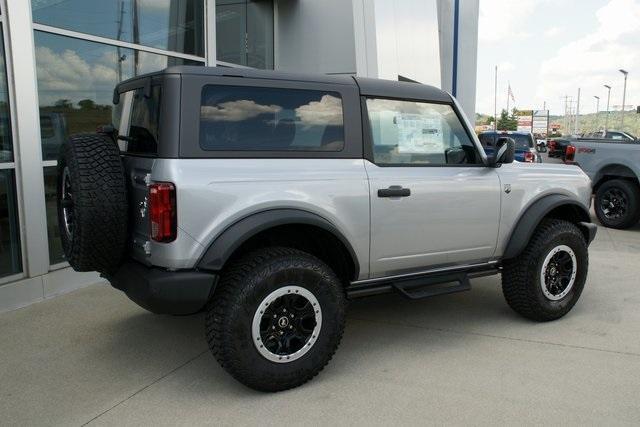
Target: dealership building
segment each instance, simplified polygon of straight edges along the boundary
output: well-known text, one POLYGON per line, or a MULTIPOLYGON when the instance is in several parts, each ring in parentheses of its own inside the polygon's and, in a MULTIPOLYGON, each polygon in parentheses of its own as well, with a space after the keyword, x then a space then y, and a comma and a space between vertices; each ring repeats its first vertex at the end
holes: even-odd
POLYGON ((69 134, 95 131, 97 127, 110 124, 112 95, 116 83, 131 77, 180 64, 253 68, 413 80, 437 86, 455 95, 472 121, 474 116, 477 48, 478 0, 72 0, 0 0, 0 312, 23 306, 102 280, 94 273, 75 273, 65 261, 57 227, 56 196, 57 152, 69 134))

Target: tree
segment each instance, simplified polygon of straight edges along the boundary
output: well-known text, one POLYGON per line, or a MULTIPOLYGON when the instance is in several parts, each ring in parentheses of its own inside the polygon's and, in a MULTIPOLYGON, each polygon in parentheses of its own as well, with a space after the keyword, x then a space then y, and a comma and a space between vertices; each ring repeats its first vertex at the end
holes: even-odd
POLYGON ((509 115, 506 109, 502 109, 500 117, 497 123, 497 130, 509 130, 513 131, 517 130, 517 121, 516 114, 517 110, 514 108, 511 115, 509 115))
POLYGON ((57 100, 54 105, 59 108, 64 109, 71 109, 73 108, 72 103, 69 99, 59 99, 61 100, 57 100))
POLYGON ((90 99, 83 99, 78 102, 79 107, 83 110, 95 109, 96 105, 94 101, 90 99))

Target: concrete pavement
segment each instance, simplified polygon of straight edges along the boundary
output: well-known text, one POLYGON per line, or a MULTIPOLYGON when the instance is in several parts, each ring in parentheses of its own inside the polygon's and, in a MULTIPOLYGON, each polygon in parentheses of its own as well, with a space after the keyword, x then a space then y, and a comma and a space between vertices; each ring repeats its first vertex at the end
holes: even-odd
POLYGON ((335 357, 318 377, 301 388, 276 394, 262 394, 245 388, 225 373, 209 353, 204 338, 202 315, 184 317, 158 316, 145 312, 108 285, 97 285, 8 313, 0 314, 0 425, 217 425, 334 424, 338 425, 391 424, 576 424, 639 425, 640 415, 640 226, 624 231, 601 228, 590 250, 590 273, 583 296, 571 313, 557 322, 537 324, 518 317, 505 305, 497 276, 474 280, 470 292, 411 302, 393 295, 357 300, 350 304, 346 333, 335 357))

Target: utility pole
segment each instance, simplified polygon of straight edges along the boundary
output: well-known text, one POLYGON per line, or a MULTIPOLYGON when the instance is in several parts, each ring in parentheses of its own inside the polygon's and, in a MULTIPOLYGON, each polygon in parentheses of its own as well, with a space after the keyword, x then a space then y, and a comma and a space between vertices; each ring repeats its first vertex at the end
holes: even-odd
POLYGON ((605 122, 605 126, 604 128, 605 134, 608 129, 609 111, 610 102, 610 98, 611 86, 607 85, 604 85, 604 87, 608 89, 607 104, 605 122))
POLYGON ((561 98, 564 99, 564 132, 567 133, 568 133, 568 102, 569 96, 567 95, 561 98))
POLYGON ((577 101, 576 108, 575 125, 574 134, 578 135, 579 127, 579 118, 580 98, 580 94, 581 90, 582 89, 578 88, 577 101))
POLYGON ((594 96, 594 97, 596 100, 596 110, 595 127, 595 131, 598 131, 599 113, 599 105, 600 97, 598 96, 594 96))
POLYGON ((494 131, 497 131, 497 83, 498 79, 497 75, 498 71, 498 67, 496 64, 495 68, 495 72, 494 93, 494 131))
POLYGON ((628 71, 627 71, 623 69, 618 70, 624 75, 624 80, 623 97, 622 104, 621 121, 621 125, 620 130, 623 131, 624 129, 624 118, 625 110, 626 94, 626 90, 628 71))

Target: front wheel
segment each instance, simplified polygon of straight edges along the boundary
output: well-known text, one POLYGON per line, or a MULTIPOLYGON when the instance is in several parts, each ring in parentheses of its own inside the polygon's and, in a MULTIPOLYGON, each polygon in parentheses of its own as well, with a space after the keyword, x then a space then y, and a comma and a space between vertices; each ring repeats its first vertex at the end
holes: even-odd
POLYGON ((586 280, 588 268, 588 252, 585 237, 576 225, 567 221, 554 219, 546 219, 539 225, 523 252, 516 258, 503 261, 502 286, 504 297, 511 308, 524 317, 538 321, 548 321, 558 319, 570 311, 580 297, 586 280))
POLYGON ((210 349, 222 367, 241 383, 259 391, 280 391, 302 385, 320 372, 332 357, 338 346, 344 330, 346 301, 342 284, 329 267, 321 261, 309 254, 297 250, 285 248, 265 248, 249 254, 236 262, 224 272, 212 300, 207 308, 206 329, 210 349))

